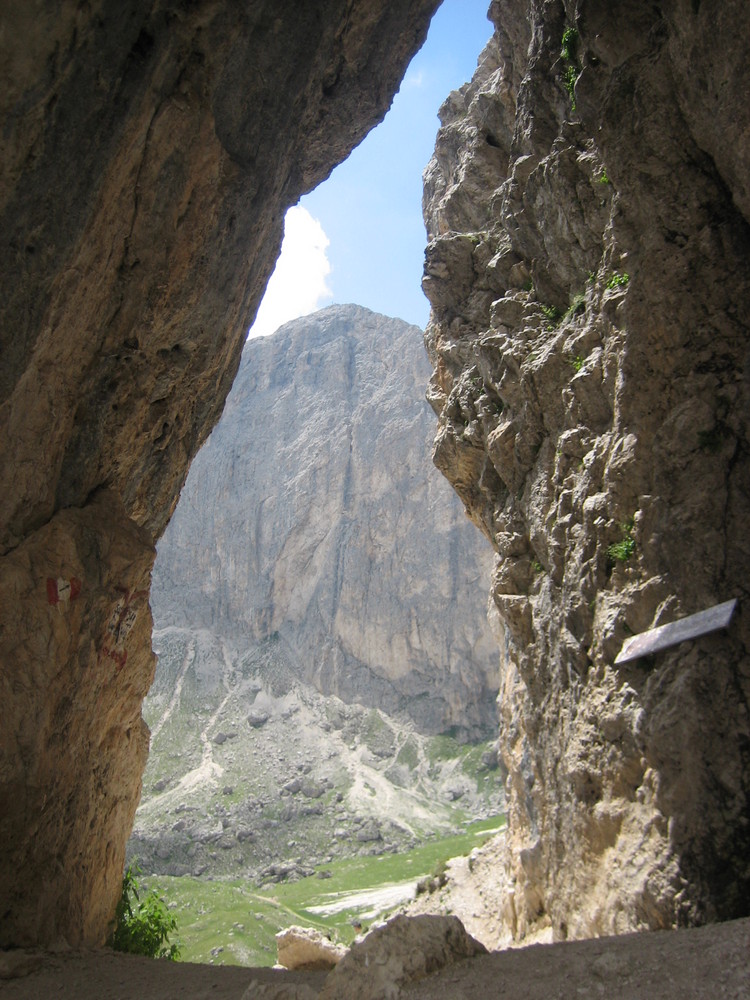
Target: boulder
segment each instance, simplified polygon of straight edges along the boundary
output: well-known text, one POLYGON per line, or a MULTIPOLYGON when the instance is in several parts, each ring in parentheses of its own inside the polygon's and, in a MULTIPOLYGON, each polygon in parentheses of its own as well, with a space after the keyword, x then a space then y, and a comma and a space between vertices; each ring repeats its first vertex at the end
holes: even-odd
POLYGON ((401 987, 448 965, 486 952, 485 947, 468 934, 460 920, 454 916, 422 915, 414 917, 399 915, 372 930, 363 939, 356 941, 348 953, 330 974, 320 994, 320 1000, 395 1000, 398 996, 401 987))
POLYGON ((269 719, 269 713, 261 709, 251 709, 247 716, 247 720, 250 726, 254 728, 261 728, 269 719))
POLYGON ((296 925, 284 929, 276 935, 278 964, 290 970, 317 970, 334 968, 344 956, 347 950, 343 945, 336 944, 320 932, 312 928, 304 928, 296 925))

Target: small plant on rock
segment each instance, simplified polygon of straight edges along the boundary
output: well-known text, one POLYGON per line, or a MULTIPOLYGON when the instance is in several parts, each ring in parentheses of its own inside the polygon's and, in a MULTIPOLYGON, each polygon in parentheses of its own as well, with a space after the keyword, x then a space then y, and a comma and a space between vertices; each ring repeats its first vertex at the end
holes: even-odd
POLYGON ((570 319, 582 312, 585 311, 585 293, 577 293, 572 299, 569 307, 565 315, 565 320, 570 319))
POLYGON ((152 888, 143 896, 136 876, 141 874, 141 868, 135 863, 128 866, 123 875, 122 892, 116 911, 116 924, 111 946, 117 951, 157 958, 165 958, 175 961, 179 958, 180 950, 176 942, 169 943, 169 937, 177 931, 176 919, 169 912, 165 902, 152 888))
POLYGON ((628 273, 624 272, 614 272, 608 279, 606 283, 606 288, 612 290, 621 287, 625 287, 629 283, 630 277, 628 273))
POLYGON ((563 31, 561 50, 561 57, 566 64, 563 73, 563 82, 571 100, 571 110, 576 111, 576 105, 574 91, 575 83, 580 72, 577 52, 579 36, 575 28, 569 26, 563 31))
POLYGON ((617 562, 624 562, 631 558, 635 551, 636 542, 632 537, 632 532, 634 528, 634 522, 632 519, 620 525, 623 537, 617 542, 611 544, 607 549, 607 556, 609 561, 613 564, 617 562))
POLYGON ((562 318, 562 315, 559 309, 553 305, 547 305, 541 304, 541 309, 548 322, 548 329, 554 329, 559 324, 562 318))

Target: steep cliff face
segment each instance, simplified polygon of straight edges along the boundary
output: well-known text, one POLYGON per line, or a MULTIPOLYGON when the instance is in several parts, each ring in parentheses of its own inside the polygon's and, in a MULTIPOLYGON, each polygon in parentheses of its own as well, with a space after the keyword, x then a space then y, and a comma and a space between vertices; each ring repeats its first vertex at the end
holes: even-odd
POLYGON ((300 678, 345 700, 409 715, 424 733, 456 731, 464 738, 488 738, 497 726, 498 649, 487 620, 485 596, 491 573, 491 550, 464 513, 461 502, 429 462, 434 420, 422 394, 430 371, 419 328, 352 306, 335 306, 286 325, 271 337, 249 342, 221 419, 193 464, 174 516, 159 544, 152 591, 155 626, 205 627, 248 646, 279 634, 299 666, 300 678))
POLYGON ((125 845, 138 795, 148 739, 137 709, 154 672, 147 596, 154 543, 169 519, 191 458, 217 418, 237 367, 241 346, 279 248, 284 210, 327 174, 384 114, 410 56, 421 42, 437 0, 326 0, 322 3, 112 0, 78 4, 12 0, 0 11, 0 116, 3 140, 0 192, 2 296, 0 307, 0 594, 2 601, 0 696, 0 945, 103 941, 118 893, 125 845))
POLYGON ((425 174, 425 215, 429 233, 424 286, 434 308, 426 337, 435 369, 429 397, 440 418, 434 457, 498 553, 491 592, 506 628, 506 660, 501 687, 501 752, 510 773, 506 922, 517 938, 551 923, 558 938, 662 926, 747 914, 750 883, 750 715, 750 621, 747 598, 750 455, 748 447, 748 311, 750 72, 743 52, 750 16, 747 4, 566 2, 492 3, 495 32, 472 83, 447 99, 434 158, 425 174), (628 636, 734 597, 741 601, 730 629, 618 668, 613 659, 628 636))

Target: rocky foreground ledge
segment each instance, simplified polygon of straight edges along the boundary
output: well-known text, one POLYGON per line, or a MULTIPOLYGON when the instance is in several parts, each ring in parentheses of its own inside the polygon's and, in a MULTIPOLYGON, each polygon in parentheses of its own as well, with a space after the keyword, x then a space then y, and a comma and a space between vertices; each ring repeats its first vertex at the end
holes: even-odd
MULTIPOLYGON (((443 997, 479 1000, 495 997, 547 1000, 551 997, 606 997, 610 1000, 635 1000, 650 997, 691 999, 746 998, 750 993, 750 918, 698 928, 637 934, 554 944, 483 954, 447 966, 403 987, 366 996, 415 998, 443 997)), ((185 996, 198 1000, 246 1000, 273 996, 276 1000, 323 995, 326 973, 205 966, 166 962, 94 950, 53 954, 17 951, 0 953, 0 992, 5 1000, 29 1000, 50 994, 61 1000, 95 997, 99 1000, 184 1000, 185 996)), ((350 994, 363 1000, 359 982, 350 994)))

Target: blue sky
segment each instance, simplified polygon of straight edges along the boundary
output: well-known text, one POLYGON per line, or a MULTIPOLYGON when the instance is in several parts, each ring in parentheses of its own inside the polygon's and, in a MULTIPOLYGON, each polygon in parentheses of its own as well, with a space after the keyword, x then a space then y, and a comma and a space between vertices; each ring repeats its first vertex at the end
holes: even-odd
POLYGON ((425 327, 430 309, 420 287, 425 237, 421 211, 422 173, 431 156, 439 123, 436 112, 448 94, 472 77, 480 53, 493 29, 486 17, 489 0, 445 0, 434 17, 426 43, 413 60, 387 117, 324 182, 287 214, 284 248, 250 336, 270 334, 282 323, 332 303, 354 303, 425 327))

